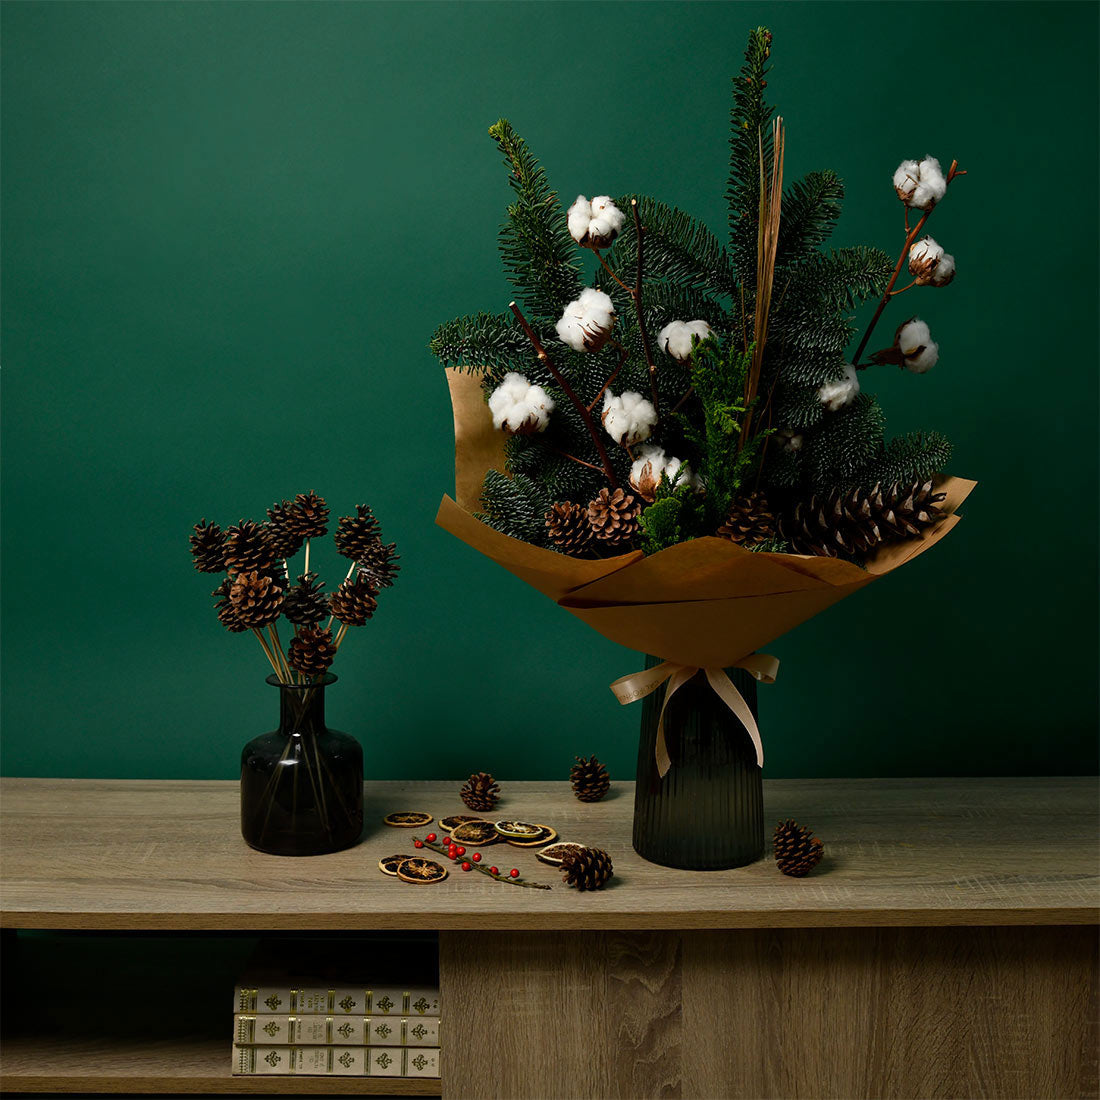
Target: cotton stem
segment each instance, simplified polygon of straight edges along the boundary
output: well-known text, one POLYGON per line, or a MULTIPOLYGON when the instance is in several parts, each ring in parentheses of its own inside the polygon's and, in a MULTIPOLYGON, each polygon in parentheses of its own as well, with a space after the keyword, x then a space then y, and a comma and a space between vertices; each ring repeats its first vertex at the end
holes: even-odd
MULTIPOLYGON (((924 212, 914 229, 908 230, 908 219, 909 209, 906 205, 905 222, 907 231, 904 243, 892 276, 858 347, 852 365, 857 369, 864 369, 871 364, 860 363, 860 361, 872 334, 886 306, 893 295, 893 289, 910 250, 936 206, 924 212)), ((966 175, 966 171, 957 169, 957 160, 953 160, 946 178, 946 184, 950 184, 956 176, 966 175)))
POLYGON ((635 308, 644 355, 650 378, 651 396, 654 409, 658 416, 660 412, 656 378, 656 369, 653 359, 648 332, 645 321, 642 300, 644 261, 644 237, 645 229, 641 223, 638 200, 631 198, 631 207, 635 227, 637 246, 637 256, 635 285, 631 292, 635 308))

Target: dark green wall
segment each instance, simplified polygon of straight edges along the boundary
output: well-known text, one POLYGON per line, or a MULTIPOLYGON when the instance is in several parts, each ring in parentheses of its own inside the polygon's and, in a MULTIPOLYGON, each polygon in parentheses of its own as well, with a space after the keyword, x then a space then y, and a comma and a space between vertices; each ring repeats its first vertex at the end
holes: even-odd
MULTIPOLYGON (((209 580, 190 571, 185 536, 201 514, 228 523, 311 486, 341 509, 367 499, 401 547, 406 571, 372 623, 341 652, 329 717, 364 740, 371 775, 446 777, 485 767, 504 777, 561 777, 574 752, 598 752, 621 778, 633 773, 638 712, 617 706, 606 683, 641 664, 433 526, 438 497, 452 486, 452 433, 446 386, 425 345, 438 321, 508 303, 494 238, 509 190, 485 128, 503 113, 525 134, 563 195, 651 191, 723 228, 728 84, 749 26, 766 21, 776 34, 769 91, 788 120, 788 175, 833 166, 849 184, 838 243, 899 244, 899 212, 889 177, 903 156, 958 157, 969 171, 929 226, 959 261, 955 285, 918 299, 942 347, 940 366, 923 378, 884 369, 875 379, 895 430, 937 426, 958 442, 952 471, 981 481, 959 529, 932 553, 776 643, 783 671, 762 702, 770 776, 1074 773, 1096 770, 1096 6, 1091 4, 568 4, 6 3, 3 18, 3 770, 10 775, 233 777, 240 743, 273 723, 276 703, 255 641, 222 633, 210 613, 209 580)), ((339 566, 329 547, 319 563, 331 577, 339 566)))

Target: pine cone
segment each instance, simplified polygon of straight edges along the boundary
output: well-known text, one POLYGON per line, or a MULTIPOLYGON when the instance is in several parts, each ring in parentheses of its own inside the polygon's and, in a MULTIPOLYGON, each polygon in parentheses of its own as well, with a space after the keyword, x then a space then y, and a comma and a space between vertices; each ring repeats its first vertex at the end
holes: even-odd
POLYGON ((290 558, 299 551, 304 541, 304 536, 299 533, 292 514, 292 502, 284 501, 280 504, 276 504, 267 510, 269 522, 263 526, 267 532, 276 557, 282 559, 290 558))
POLYGON ((223 579, 222 583, 210 594, 216 598, 215 608, 219 621, 227 630, 233 633, 242 632, 249 628, 240 618, 235 608, 230 601, 230 590, 232 582, 228 579, 223 579))
POLYGON ((299 577, 297 584, 286 591, 283 606, 283 613, 287 620, 296 625, 310 625, 318 622, 330 613, 327 599, 323 594, 324 585, 314 572, 299 577))
POLYGON ((287 525, 300 539, 323 537, 327 531, 327 524, 329 516, 329 509, 324 499, 312 491, 304 494, 298 494, 293 501, 285 504, 287 525))
POLYGON ((757 492, 751 492, 735 498, 731 504, 726 520, 718 529, 716 534, 748 548, 758 545, 775 536, 777 520, 764 494, 757 492))
POLYGON ((194 532, 190 537, 190 549, 196 570, 207 573, 220 573, 225 571, 224 545, 225 536, 217 524, 207 524, 204 518, 194 528, 194 532))
POLYGON ((360 574, 365 575, 374 588, 379 589, 392 586, 396 575, 400 568, 395 543, 384 544, 377 539, 372 545, 366 548, 362 556, 356 559, 360 574))
POLYGON ((331 631, 327 628, 307 627, 300 631, 291 639, 288 655, 288 662, 293 669, 310 678, 323 675, 330 667, 337 652, 331 631))
POLYGON ((575 796, 582 802, 596 802, 603 798, 610 786, 610 780, 605 766, 594 755, 590 758, 576 757, 577 763, 571 767, 570 779, 575 796))
POLYGON ((635 497, 620 488, 613 490, 605 488, 587 505, 587 519, 592 531, 593 537, 605 545, 626 547, 637 535, 639 527, 638 519, 641 509, 635 497))
POLYGON ((334 539, 337 550, 343 556, 358 562, 374 551, 380 542, 380 527, 370 508, 360 503, 356 508, 357 515, 341 517, 338 521, 334 539))
POLYGON ((811 830, 798 824, 792 818, 777 823, 773 836, 774 854, 777 866, 781 873, 794 877, 803 877, 811 871, 822 858, 824 849, 822 841, 812 836, 811 830))
POLYGON ((600 889, 613 877, 613 865, 610 857, 606 851, 597 848, 585 847, 567 854, 562 862, 563 882, 581 891, 600 889))
POLYGON ((572 502, 554 502, 545 517, 549 541, 556 547, 567 554, 575 556, 584 556, 590 547, 593 534, 586 509, 572 502))
POLYGON ((362 626, 372 617, 377 605, 377 590, 372 587, 366 577, 361 573, 354 578, 346 579, 331 596, 329 602, 331 614, 342 623, 354 626, 362 626))
POLYGON ((256 571, 239 573, 233 578, 229 588, 229 602, 236 614, 237 620, 249 629, 264 627, 279 617, 283 600, 283 589, 277 585, 267 573, 256 571))
POLYGON ((499 798, 499 786, 489 773, 473 773, 460 790, 460 796, 465 805, 471 809, 480 812, 486 812, 492 810, 499 798))
POLYGON ((225 568, 231 574, 251 572, 269 572, 275 562, 275 555, 267 529, 250 520, 241 520, 239 524, 227 529, 224 550, 225 568))
POLYGON ((826 497, 815 496, 799 503, 780 519, 780 532, 790 543, 794 552, 834 557, 841 553, 848 555, 865 555, 882 543, 908 538, 932 526, 943 517, 939 506, 947 494, 934 491, 932 481, 893 485, 885 488, 879 483, 869 492, 858 490, 843 492, 836 490, 826 497))

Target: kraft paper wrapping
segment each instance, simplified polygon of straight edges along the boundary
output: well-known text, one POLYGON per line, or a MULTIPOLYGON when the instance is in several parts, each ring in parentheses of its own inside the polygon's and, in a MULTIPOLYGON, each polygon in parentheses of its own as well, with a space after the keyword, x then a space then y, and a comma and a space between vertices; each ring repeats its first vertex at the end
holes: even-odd
POLYGON ((435 522, 543 593, 604 636, 620 644, 683 665, 705 668, 727 667, 854 592, 919 555, 943 538, 959 522, 958 508, 977 483, 952 476, 942 479, 944 519, 921 536, 884 546, 862 568, 849 562, 825 557, 750 552, 725 539, 706 537, 679 544, 647 558, 638 551, 600 560, 576 559, 503 535, 473 517, 487 469, 504 469, 503 434, 494 430, 478 376, 447 370, 455 421, 456 498, 443 497, 435 522))

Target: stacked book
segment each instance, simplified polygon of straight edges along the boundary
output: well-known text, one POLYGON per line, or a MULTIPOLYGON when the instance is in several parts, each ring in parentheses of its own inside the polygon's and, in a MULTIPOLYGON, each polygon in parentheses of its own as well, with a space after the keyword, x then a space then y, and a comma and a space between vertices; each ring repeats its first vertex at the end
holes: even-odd
POLYGON ((440 1005, 438 989, 425 986, 341 987, 321 982, 301 982, 285 985, 252 983, 246 979, 235 988, 233 1060, 233 1074, 378 1076, 385 1077, 439 1077, 440 1005))

